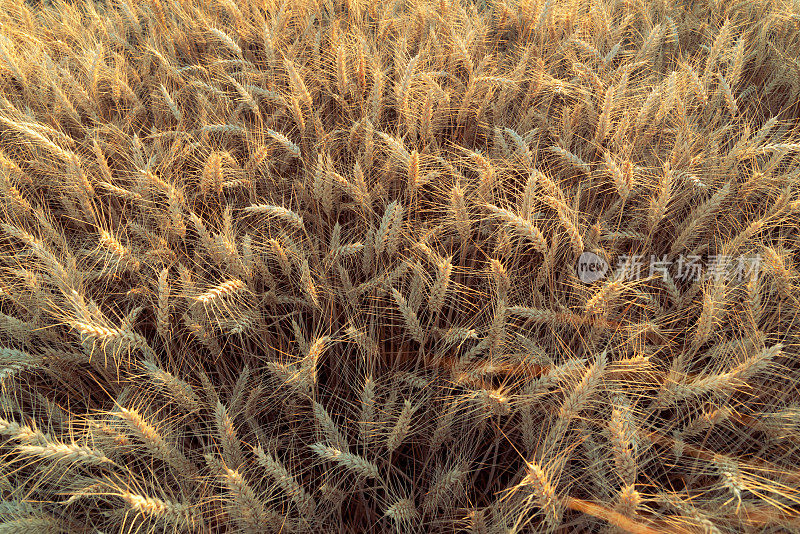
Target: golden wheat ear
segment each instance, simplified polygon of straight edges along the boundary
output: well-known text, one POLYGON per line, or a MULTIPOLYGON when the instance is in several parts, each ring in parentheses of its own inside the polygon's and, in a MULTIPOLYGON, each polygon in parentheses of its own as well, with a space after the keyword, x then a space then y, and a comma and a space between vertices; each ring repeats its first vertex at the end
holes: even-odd
POLYGON ((0 531, 273 532, 525 533, 532 532, 780 532, 795 528, 800 512, 798 409, 800 158, 797 7, 774 2, 694 2, 690 9, 664 2, 438 1, 246 2, 219 0, 195 4, 157 1, 93 4, 5 2, 0 13, 0 450, 0 531))

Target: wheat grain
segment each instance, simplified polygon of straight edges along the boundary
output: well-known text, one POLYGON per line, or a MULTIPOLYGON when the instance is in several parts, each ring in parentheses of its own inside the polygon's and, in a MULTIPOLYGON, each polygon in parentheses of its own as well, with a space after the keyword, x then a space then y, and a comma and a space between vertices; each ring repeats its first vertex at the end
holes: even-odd
POLYGON ((297 70, 293 61, 287 58, 284 58, 284 65, 288 74, 293 93, 310 109, 313 105, 312 98, 302 78, 297 70))
POLYGON ((215 426, 222 445, 222 455, 227 465, 236 469, 244 463, 243 452, 241 448, 235 427, 226 407, 218 400, 215 408, 214 415, 215 426))
POLYGON ((287 137, 283 134, 279 132, 270 129, 266 129, 266 133, 276 141, 290 154, 296 157, 300 157, 301 153, 299 146, 294 143, 287 137))
POLYGON ((429 307, 432 313, 437 314, 440 312, 444 304, 445 299, 450 280, 450 276, 452 268, 452 263, 448 260, 443 260, 437 265, 438 273, 436 278, 430 290, 429 301, 429 307))

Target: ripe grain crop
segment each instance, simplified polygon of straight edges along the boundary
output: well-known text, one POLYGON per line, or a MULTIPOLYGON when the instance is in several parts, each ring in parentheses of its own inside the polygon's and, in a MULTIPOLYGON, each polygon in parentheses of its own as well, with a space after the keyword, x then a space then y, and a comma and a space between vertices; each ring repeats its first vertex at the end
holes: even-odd
POLYGON ((192 2, 153 0, 0 1, 0 532, 397 533, 660 532, 800 532, 800 188, 800 3, 783 1, 458 0, 376 1, 222 0, 192 2), (586 253, 608 271, 589 281, 578 268, 586 253))

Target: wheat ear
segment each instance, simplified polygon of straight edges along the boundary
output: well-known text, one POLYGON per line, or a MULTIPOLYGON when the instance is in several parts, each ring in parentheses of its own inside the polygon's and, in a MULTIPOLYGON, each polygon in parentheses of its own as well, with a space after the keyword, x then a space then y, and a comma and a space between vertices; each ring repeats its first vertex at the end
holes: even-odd
POLYGON ((196 301, 207 304, 224 297, 234 295, 242 291, 246 288, 245 284, 240 280, 234 279, 222 283, 195 298, 196 301))
POLYGON ((612 410, 612 416, 609 424, 609 428, 612 444, 612 452, 617 470, 625 486, 632 486, 636 479, 636 464, 634 454, 634 447, 632 439, 634 430, 630 418, 630 407, 617 399, 612 410))
POLYGON ((560 520, 562 511, 555 488, 552 484, 548 475, 535 461, 530 461, 526 463, 526 475, 521 484, 532 489, 538 505, 545 513, 546 520, 550 526, 555 526, 560 520))
POLYGON ((114 414, 126 423, 130 432, 145 445, 152 455, 170 465, 183 477, 193 480, 197 475, 197 469, 184 455, 165 441, 162 435, 135 410, 121 408, 114 414))
POLYGON ((227 465, 236 469, 244 463, 244 458, 243 453, 232 418, 230 416, 226 407, 219 401, 217 401, 214 414, 214 419, 216 430, 222 445, 222 455, 227 465))
POLYGON ((127 492, 123 492, 119 494, 131 510, 146 517, 158 519, 166 523, 193 531, 199 526, 203 524, 201 517, 192 505, 174 501, 164 500, 154 497, 127 492))
POLYGON ((87 465, 102 465, 112 462, 102 451, 88 447, 75 444, 66 444, 48 440, 47 444, 35 445, 16 445, 15 450, 21 454, 58 461, 62 461, 79 463, 87 465))
POLYGON ((321 443, 316 443, 310 446, 312 451, 323 459, 337 463, 351 472, 357 475, 372 479, 380 480, 380 473, 378 467, 360 456, 351 453, 345 452, 339 449, 325 445, 321 443))
POLYGON ((170 296, 169 275, 169 268, 165 267, 159 274, 157 287, 158 295, 156 313, 156 324, 157 332, 161 338, 165 341, 169 339, 170 331, 169 296, 170 296))
POLYGON ((318 427, 327 440, 333 447, 343 451, 347 451, 349 447, 346 439, 339 430, 331 417, 323 405, 315 401, 312 401, 314 418, 318 427))
POLYGON ((516 231, 518 235, 525 238, 532 243, 535 249, 547 257, 548 249, 547 243, 541 231, 530 222, 508 210, 491 205, 486 206, 496 216, 511 226, 516 231))
POLYGON ((411 427, 411 418, 413 414, 413 406, 409 400, 405 400, 402 410, 386 441, 387 452, 390 454, 396 450, 406 437, 411 427))
MULTIPOLYGON (((238 523, 243 532, 252 533, 262 532, 265 525, 277 533, 286 529, 285 518, 272 510, 266 508, 257 496, 253 488, 244 478, 238 470, 233 470, 223 465, 219 466, 220 475, 226 484, 231 495, 231 500, 229 504, 235 522, 238 523)), ((213 465, 218 462, 208 454, 206 460, 213 465)))
POLYGON ((259 463, 265 470, 268 475, 276 481, 297 506, 299 511, 309 518, 313 513, 316 507, 314 500, 288 471, 282 463, 264 450, 259 446, 255 450, 256 457, 259 463))
POLYGON ((417 519, 419 514, 414 505, 413 501, 407 498, 403 498, 396 501, 386 509, 385 514, 387 517, 391 518, 398 530, 405 531, 413 520, 417 519))
POLYGON ((142 364, 152 380, 161 386, 182 408, 188 412, 194 412, 200 408, 201 402, 199 398, 189 384, 157 366, 154 362, 146 361, 142 364))

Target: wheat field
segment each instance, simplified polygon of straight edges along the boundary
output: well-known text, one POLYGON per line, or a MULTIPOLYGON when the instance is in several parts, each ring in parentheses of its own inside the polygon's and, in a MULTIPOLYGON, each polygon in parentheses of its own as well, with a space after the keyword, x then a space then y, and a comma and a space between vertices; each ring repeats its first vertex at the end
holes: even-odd
POLYGON ((800 533, 800 2, 617 0, 395 0, 120 0, 31 3, 0 1, 0 533, 530 533, 800 533))

